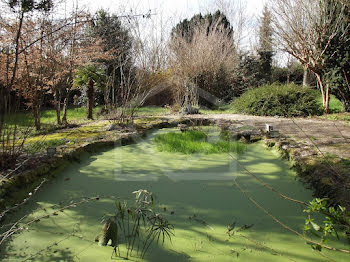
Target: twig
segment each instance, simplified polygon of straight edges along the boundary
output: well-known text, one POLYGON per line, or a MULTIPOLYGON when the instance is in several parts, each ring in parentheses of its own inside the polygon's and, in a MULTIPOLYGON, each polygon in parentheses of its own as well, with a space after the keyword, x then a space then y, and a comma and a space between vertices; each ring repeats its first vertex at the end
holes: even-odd
POLYGON ((29 201, 37 192, 46 181, 45 177, 40 184, 34 189, 32 193, 29 194, 29 197, 25 198, 22 202, 11 207, 2 212, 0 216, 0 222, 6 214, 7 213, 23 205, 29 201))
MULTIPOLYGON (((28 157, 26 160, 25 160, 17 167, 9 173, 5 175, 6 176, 0 178, 0 182, 4 180, 9 177, 25 164, 29 159, 28 157)), ((1 216, 0 218, 1 220, 1 216)))

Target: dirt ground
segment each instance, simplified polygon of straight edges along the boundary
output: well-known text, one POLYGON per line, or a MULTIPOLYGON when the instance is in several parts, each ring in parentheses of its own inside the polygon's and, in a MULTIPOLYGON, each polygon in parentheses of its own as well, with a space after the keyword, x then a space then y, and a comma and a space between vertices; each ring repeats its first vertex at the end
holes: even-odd
MULTIPOLYGON (((292 138, 298 142, 304 144, 321 152, 321 154, 334 154, 345 159, 350 159, 350 123, 343 121, 328 120, 313 118, 293 118, 271 117, 265 117, 234 114, 222 114, 204 115, 201 114, 197 115, 192 115, 187 117, 194 119, 212 119, 238 121, 245 125, 254 126, 258 128, 265 129, 265 124, 269 124, 273 126, 274 130, 278 130, 281 136, 292 138)), ((173 119, 182 117, 179 115, 166 116, 173 119)))

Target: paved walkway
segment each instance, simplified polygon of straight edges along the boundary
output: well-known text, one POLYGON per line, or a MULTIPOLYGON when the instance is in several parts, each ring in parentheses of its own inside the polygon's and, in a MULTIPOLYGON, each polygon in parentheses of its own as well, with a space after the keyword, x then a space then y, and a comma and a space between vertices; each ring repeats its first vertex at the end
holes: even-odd
MULTIPOLYGON (((192 115, 187 117, 194 119, 208 118, 206 119, 230 120, 242 122, 245 125, 249 125, 264 129, 265 129, 265 123, 273 125, 274 129, 279 131, 283 135, 294 139, 299 142, 305 143, 312 147, 318 147, 321 152, 325 154, 326 153, 335 154, 343 158, 350 159, 350 124, 343 121, 336 121, 319 119, 313 118, 309 119, 305 118, 296 118, 264 117, 235 114, 221 114, 203 115, 192 115)), ((180 118, 180 115, 171 115, 166 118, 180 118)))

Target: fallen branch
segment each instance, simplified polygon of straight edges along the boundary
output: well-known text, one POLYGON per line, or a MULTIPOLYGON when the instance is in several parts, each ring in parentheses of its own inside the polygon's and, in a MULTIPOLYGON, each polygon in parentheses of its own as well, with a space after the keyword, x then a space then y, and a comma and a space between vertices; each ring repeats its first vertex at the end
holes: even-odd
POLYGON ((2 212, 0 216, 0 222, 6 214, 7 213, 11 211, 12 211, 20 206, 24 205, 26 203, 30 200, 32 196, 36 194, 37 192, 46 181, 46 179, 43 179, 41 183, 32 191, 34 192, 29 193, 29 196, 22 201, 22 202, 11 207, 2 212))

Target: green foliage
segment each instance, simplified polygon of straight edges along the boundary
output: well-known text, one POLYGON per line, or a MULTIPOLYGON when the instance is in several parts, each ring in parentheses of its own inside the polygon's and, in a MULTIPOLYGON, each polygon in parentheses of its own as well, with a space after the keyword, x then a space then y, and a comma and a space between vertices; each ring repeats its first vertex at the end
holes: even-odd
POLYGON ((230 152, 243 153, 246 147, 241 143, 234 141, 224 141, 208 142, 208 136, 202 131, 191 131, 193 130, 180 133, 176 132, 171 132, 163 134, 159 134, 155 137, 155 141, 157 144, 159 150, 169 152, 178 152, 186 154, 202 153, 206 154, 225 153, 230 152))
POLYGON ((22 12, 29 12, 34 10, 38 10, 49 11, 53 6, 53 1, 51 0, 42 0, 38 1, 32 0, 9 0, 8 3, 8 5, 12 8, 18 7, 20 8, 22 12))
POLYGON ((196 27, 203 25, 207 25, 207 33, 215 27, 219 29, 221 25, 223 30, 229 30, 229 35, 233 34, 233 29, 229 21, 225 15, 218 10, 212 14, 210 13, 204 16, 202 14, 198 14, 194 16, 189 20, 185 19, 179 23, 173 28, 171 33, 172 37, 180 37, 186 39, 187 42, 191 42, 193 37, 194 32, 196 27))
POLYGON ((76 72, 74 80, 74 87, 82 87, 87 85, 90 80, 92 80, 98 87, 102 88, 104 83, 105 83, 106 79, 105 73, 103 69, 97 67, 96 65, 91 64, 87 66, 79 68, 76 72))
POLYGON ((262 116, 281 116, 290 117, 301 116, 318 115, 322 113, 317 102, 318 92, 314 90, 307 89, 293 84, 287 85, 279 85, 273 84, 250 90, 243 94, 241 97, 234 101, 233 106, 237 112, 262 116))
MULTIPOLYGON (((95 13, 95 20, 93 21, 88 29, 88 33, 94 38, 101 40, 104 47, 104 52, 108 52, 108 58, 98 59, 106 68, 106 75, 108 79, 109 88, 113 88, 115 96, 118 97, 122 96, 120 87, 121 81, 121 67, 122 65, 125 76, 131 69, 131 64, 130 53, 132 46, 132 40, 128 29, 122 25, 120 19, 117 15, 108 13, 108 12, 102 9, 95 13)), ((105 97, 106 104, 110 98, 115 103, 117 102, 112 99, 112 92, 108 92, 110 93, 109 97, 105 97)))
POLYGON ((278 83, 282 84, 293 83, 297 85, 302 85, 303 81, 303 78, 304 70, 302 65, 298 63, 291 63, 285 67, 272 67, 272 75, 271 82, 274 83, 278 83))
POLYGON ((321 43, 321 49, 327 47, 324 53, 324 73, 323 78, 325 82, 330 88, 332 93, 341 101, 346 112, 350 112, 350 43, 349 45, 350 37, 350 29, 349 25, 350 21, 350 14, 349 7, 339 1, 331 0, 326 0, 324 4, 329 6, 331 9, 335 9, 335 11, 329 13, 332 15, 331 19, 331 23, 327 28, 328 30, 327 34, 332 35, 330 43, 325 36, 324 38, 324 42, 321 43), (337 26, 341 28, 341 30, 336 30, 337 26), (346 17, 343 19, 339 19, 339 17, 346 17), (334 31, 336 33, 333 37, 334 31))
MULTIPOLYGON (((332 95, 330 95, 329 108, 329 113, 331 114, 336 113, 340 113, 344 112, 343 104, 342 103, 336 96, 332 95)), ((319 96, 317 99, 318 102, 321 108, 322 105, 322 96, 319 96)))
POLYGON ((270 83, 271 82, 272 68, 272 59, 274 54, 273 51, 258 50, 259 56, 259 63, 260 67, 259 74, 259 79, 261 83, 266 84, 270 83))
POLYGON ((258 57, 251 55, 247 53, 240 53, 240 62, 238 68, 234 71, 233 82, 232 80, 233 97, 237 97, 244 93, 247 89, 257 87, 261 84, 259 78, 260 66, 260 62, 258 57))
POLYGON ((137 248, 137 253, 139 253, 142 259, 151 245, 155 240, 158 244, 161 240, 162 246, 168 237, 169 241, 174 234, 173 231, 174 228, 164 216, 156 212, 153 193, 143 189, 132 192, 135 194, 135 206, 130 206, 125 202, 116 202, 116 212, 114 217, 108 219, 114 221, 119 229, 117 238, 114 242, 114 254, 117 255, 117 251, 118 243, 120 243, 120 237, 123 236, 126 243, 127 252, 126 257, 127 258, 132 255, 135 247, 137 248))
POLYGON ((112 64, 116 60, 120 61, 120 58, 124 64, 125 57, 130 52, 131 46, 131 41, 128 30, 122 26, 120 19, 117 15, 111 14, 102 9, 96 13, 95 18, 88 29, 89 33, 94 37, 98 37, 102 40, 105 51, 113 51, 109 59, 102 61, 108 66, 112 64))
MULTIPOLYGON (((194 82, 196 83, 197 87, 201 88, 222 101, 227 102, 231 101, 233 96, 235 95, 235 90, 231 87, 230 76, 226 69, 221 65, 216 72, 208 72, 202 73, 197 75, 194 82)), ((199 103, 210 108, 216 107, 211 102, 204 98, 200 96, 199 99, 199 103)))
POLYGON ((334 114, 328 114, 321 116, 321 118, 331 120, 337 120, 350 122, 350 113, 338 113, 334 114))
POLYGON ((29 145, 26 147, 25 147, 24 151, 28 153, 35 153, 43 151, 50 147, 56 147, 65 144, 67 141, 64 139, 54 139, 52 140, 46 140, 38 141, 29 145))
POLYGON ((138 116, 151 116, 156 115, 154 116, 161 115, 165 115, 170 113, 170 108, 168 107, 162 107, 150 106, 146 106, 144 107, 138 108, 135 114, 138 116))
MULTIPOLYGON (((309 215, 305 221, 304 231, 319 238, 323 244, 328 241, 330 236, 340 239, 339 231, 344 231, 350 238, 350 214, 345 207, 339 206, 335 207, 327 205, 327 199, 314 198, 309 204, 308 208, 303 211, 309 215), (321 214, 325 216, 325 220, 321 223, 316 222, 315 218, 313 216, 316 214, 321 214)), ((312 246, 314 249, 321 250, 321 246, 312 246)))

